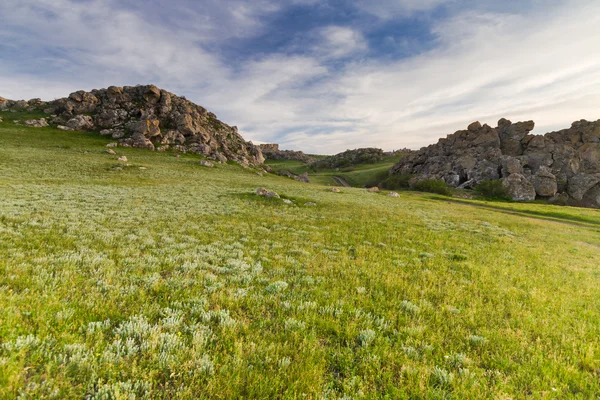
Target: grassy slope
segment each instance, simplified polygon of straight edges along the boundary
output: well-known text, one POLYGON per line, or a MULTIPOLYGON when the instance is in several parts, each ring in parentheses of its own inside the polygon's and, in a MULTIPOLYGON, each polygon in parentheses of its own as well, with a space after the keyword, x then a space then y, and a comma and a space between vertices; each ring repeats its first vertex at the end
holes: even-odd
POLYGON ((309 169, 308 166, 299 161, 291 160, 267 160, 266 164, 271 166, 275 170, 284 169, 296 174, 301 174, 308 171, 311 182, 323 185, 337 186, 331 177, 335 176, 339 176, 345 179, 351 185, 355 187, 362 187, 369 182, 378 174, 388 171, 391 166, 398 162, 399 157, 395 156, 388 156, 379 163, 354 166, 350 170, 343 168, 338 171, 331 169, 320 169, 315 172, 309 169))
POLYGON ((227 165, 209 169, 199 166, 196 157, 118 148, 134 165, 119 172, 111 168, 120 163, 104 152, 106 140, 91 134, 22 128, 5 121, 0 127, 0 397, 123 398, 133 392, 140 398, 354 398, 591 398, 600 392, 600 212, 529 204, 487 204, 518 211, 518 215, 438 199, 416 193, 403 193, 397 199, 356 189, 344 189, 342 194, 328 192, 325 186, 308 185, 227 165), (251 194, 260 185, 297 199, 298 207, 258 198, 251 194), (304 201, 317 201, 318 207, 301 206, 304 201), (545 221, 549 213, 556 221, 545 221))

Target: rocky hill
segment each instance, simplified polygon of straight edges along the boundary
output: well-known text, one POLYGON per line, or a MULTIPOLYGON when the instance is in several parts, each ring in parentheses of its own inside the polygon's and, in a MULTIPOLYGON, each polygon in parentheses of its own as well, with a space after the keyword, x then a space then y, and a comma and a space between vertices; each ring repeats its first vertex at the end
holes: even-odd
POLYGON ((307 163, 314 161, 314 158, 306 154, 301 151, 285 150, 280 150, 278 144, 261 144, 259 146, 262 152, 265 159, 272 160, 295 160, 307 163))
POLYGON ((223 162, 234 161, 244 166, 262 164, 264 160, 260 148, 244 140, 238 133, 237 129, 218 120, 214 114, 184 98, 160 89, 153 85, 129 87, 111 87, 90 92, 78 91, 70 94, 69 97, 49 102, 44 102, 38 99, 27 101, 12 101, 0 98, 0 109, 42 109, 51 116, 49 123, 63 129, 98 131, 102 135, 106 135, 118 140, 121 145, 163 151, 169 149, 200 154, 223 162))
POLYGON ((372 164, 383 160, 385 156, 383 150, 376 148, 359 148, 361 149, 348 150, 315 162, 312 165, 317 168, 342 168, 364 164, 372 164))
POLYGON ((530 135, 534 127, 534 121, 513 123, 502 118, 495 128, 475 122, 467 128, 439 140, 437 144, 431 145, 405 157, 390 170, 390 174, 413 174, 418 179, 430 178, 443 180, 450 186, 461 188, 475 188, 484 180, 501 180, 509 195, 515 200, 525 201, 538 198, 558 200, 574 205, 600 207, 600 121, 590 122, 583 120, 573 123, 571 128, 542 135, 530 135))

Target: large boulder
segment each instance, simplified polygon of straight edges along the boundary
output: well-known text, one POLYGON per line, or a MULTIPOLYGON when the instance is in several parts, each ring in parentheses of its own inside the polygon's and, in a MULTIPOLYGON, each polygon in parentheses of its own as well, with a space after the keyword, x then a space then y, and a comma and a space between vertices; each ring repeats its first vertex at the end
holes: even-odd
POLYGON ((503 186, 508 194, 512 200, 519 201, 528 201, 535 200, 536 196, 536 191, 533 185, 523 175, 514 173, 503 179, 503 186))
POLYGON ((600 182, 600 173, 592 174, 588 174, 583 173, 576 175, 569 180, 568 185, 567 191, 570 197, 578 201, 583 200, 584 195, 597 184, 600 182))
POLYGON ((556 176, 552 174, 551 170, 547 167, 541 167, 535 175, 531 178, 531 182, 533 185, 537 194, 542 197, 552 197, 556 194, 558 189, 556 176))
POLYGON ((66 126, 72 129, 81 131, 94 129, 94 124, 93 120, 90 116, 86 115, 78 115, 66 121, 66 126))

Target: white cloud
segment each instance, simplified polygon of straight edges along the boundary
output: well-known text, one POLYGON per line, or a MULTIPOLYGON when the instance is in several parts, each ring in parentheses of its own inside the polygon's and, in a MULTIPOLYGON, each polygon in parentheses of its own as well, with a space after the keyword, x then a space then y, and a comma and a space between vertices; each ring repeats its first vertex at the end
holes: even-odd
MULTIPOLYGON (((177 24, 161 24, 143 15, 119 8, 110 0, 94 0, 83 3, 64 0, 5 0, 0 6, 0 95, 11 98, 62 97, 75 90, 126 84, 154 83, 176 93, 182 94, 215 112, 226 122, 238 126, 246 139, 265 142, 278 141, 285 147, 316 153, 331 153, 362 146, 376 146, 388 149, 407 147, 416 148, 431 143, 477 119, 492 125, 501 117, 517 120, 535 119, 538 133, 568 126, 573 119, 600 119, 600 54, 595 50, 599 40, 600 4, 593 1, 563 1, 561 6, 537 7, 526 14, 463 11, 436 25, 434 32, 438 39, 436 49, 396 62, 345 56, 364 54, 367 44, 361 33, 355 29, 333 26, 322 28, 306 54, 301 56, 281 54, 258 55, 237 65, 230 65, 208 46, 222 30, 213 23, 220 20, 238 21, 239 30, 232 29, 231 35, 259 34, 267 28, 259 18, 284 6, 281 2, 264 1, 259 11, 235 8, 244 4, 239 0, 231 0, 228 18, 205 14, 206 25, 189 30, 189 19, 177 24), (346 59, 341 67, 331 65, 332 59, 346 59), (14 55, 23 65, 10 64, 14 55)), ((373 6, 394 5, 396 12, 423 10, 437 2, 381 2, 373 6)))
POLYGON ((379 18, 386 20, 401 16, 406 16, 416 12, 429 10, 444 3, 448 3, 448 0, 355 0, 355 5, 362 11, 373 15, 379 18))
POLYGON ((362 33, 347 27, 335 26, 328 26, 318 30, 318 34, 319 38, 316 45, 313 50, 317 55, 326 59, 335 59, 349 56, 366 50, 368 46, 362 33))

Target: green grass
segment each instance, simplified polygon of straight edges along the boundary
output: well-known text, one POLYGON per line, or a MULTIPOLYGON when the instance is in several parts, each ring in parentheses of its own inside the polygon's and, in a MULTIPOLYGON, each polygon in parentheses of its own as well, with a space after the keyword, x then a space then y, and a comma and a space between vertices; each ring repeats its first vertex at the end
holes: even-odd
POLYGON ((362 187, 377 180, 376 177, 386 173, 399 160, 399 156, 387 156, 382 161, 372 164, 366 164, 354 166, 347 168, 340 168, 339 170, 331 169, 319 169, 315 171, 309 168, 309 166, 299 161, 291 160, 267 160, 266 164, 272 167, 275 171, 280 170, 287 170, 298 175, 308 171, 311 183, 316 183, 322 185, 338 186, 333 179, 334 175, 342 178, 353 187, 362 187))
POLYGON ((329 398, 590 399, 600 394, 600 222, 599 211, 541 205, 468 201, 458 203, 414 192, 402 192, 399 199, 353 187, 333 194, 323 185, 308 185, 232 165, 217 164, 213 169, 200 166, 196 156, 117 148, 118 155, 125 154, 132 166, 115 171, 116 157, 104 153, 107 139, 88 133, 17 127, 9 121, 0 125, 0 398, 131 399, 329 398), (251 194, 262 185, 296 202, 292 206, 251 194), (308 200, 319 206, 303 206, 308 200))

